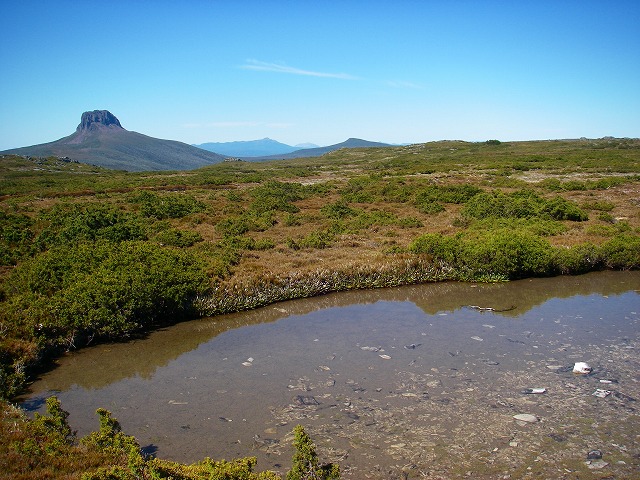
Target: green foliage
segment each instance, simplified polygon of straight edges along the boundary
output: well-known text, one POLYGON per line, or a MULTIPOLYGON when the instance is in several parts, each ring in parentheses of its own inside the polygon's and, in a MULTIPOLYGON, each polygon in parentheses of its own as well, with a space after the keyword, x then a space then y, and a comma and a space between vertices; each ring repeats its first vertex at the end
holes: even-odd
POLYGON ((460 204, 465 203, 482 191, 478 187, 466 184, 461 185, 430 185, 419 190, 415 198, 415 204, 419 211, 426 214, 435 214, 444 211, 445 209, 442 203, 447 203, 460 204))
POLYGON ((41 214, 40 221, 47 225, 37 237, 35 241, 41 250, 52 246, 81 242, 101 240, 106 240, 110 242, 119 242, 131 240, 143 240, 147 238, 145 226, 141 219, 133 214, 125 212, 112 205, 93 203, 86 203, 82 204, 59 204, 41 214))
POLYGON ((188 215, 196 213, 203 212, 206 208, 205 204, 197 200, 191 195, 184 193, 169 193, 159 194, 148 191, 142 191, 130 197, 130 201, 139 205, 141 213, 146 217, 158 219, 177 218, 182 218, 188 215))
POLYGON ((421 205, 426 203, 437 202, 459 204, 464 204, 476 195, 482 192, 481 188, 468 184, 457 185, 430 185, 420 190, 416 196, 416 204, 421 205))
POLYGON ((494 139, 493 139, 485 141, 485 144, 489 145, 498 146, 496 145, 501 145, 502 142, 498 140, 494 139))
POLYGON ((216 224, 216 231, 225 237, 230 237, 239 236, 251 231, 256 232, 265 231, 275 224, 276 220, 273 211, 269 210, 258 212, 254 210, 250 210, 238 215, 231 215, 225 218, 216 224))
POLYGON ((165 245, 183 248, 190 247, 199 242, 203 241, 202 236, 198 233, 193 231, 181 229, 169 229, 159 232, 154 238, 155 241, 163 245, 165 245))
POLYGON ((22 319, 33 334, 57 345, 73 346, 77 339, 90 339, 95 336, 114 338, 160 322, 172 321, 193 314, 192 300, 207 290, 208 282, 201 265, 193 256, 187 253, 145 242, 123 242, 119 244, 97 242, 89 244, 80 244, 75 248, 55 247, 18 266, 8 283, 12 293, 8 303, 9 312, 22 319))
POLYGON ((584 221, 588 220, 588 215, 576 205, 570 201, 558 196, 548 200, 543 200, 540 205, 538 211, 537 216, 550 218, 556 220, 584 221))
POLYGON ((3 322, 0 326, 3 332, 2 338, 0 340, 0 398, 10 399, 19 393, 27 379, 28 370, 28 366, 35 363, 38 357, 37 346, 32 342, 26 340, 10 338, 6 338, 5 334, 8 329, 8 325, 3 322))
POLYGON ((100 422, 100 428, 98 432, 94 432, 81 439, 81 443, 89 449, 104 453, 113 458, 120 460, 118 465, 103 467, 94 472, 87 472, 82 476, 82 480, 132 480, 146 477, 148 470, 145 460, 141 453, 139 445, 135 438, 124 434, 118 421, 112 417, 110 412, 100 407, 97 411, 100 422))
POLYGON ((334 203, 328 204, 321 208, 321 213, 328 218, 338 220, 357 215, 353 209, 349 207, 345 201, 339 201, 334 203))
POLYGON ((561 197, 557 197, 547 200, 528 190, 520 190, 509 194, 506 194, 498 191, 481 193, 471 198, 465 205, 462 211, 463 215, 477 219, 482 219, 491 217, 500 218, 533 218, 538 217, 559 220, 587 221, 587 214, 573 203, 561 197))
POLYGON ((601 249, 590 243, 586 243, 569 248, 557 248, 554 252, 554 262, 558 268, 560 274, 581 274, 597 270, 604 268, 604 261, 601 249))
POLYGON ((315 445, 310 438, 301 425, 297 425, 294 429, 294 441, 293 443, 295 450, 292 461, 292 469, 287 473, 286 480, 321 480, 340 479, 340 474, 339 466, 335 464, 320 464, 318 458, 315 445))
POLYGON ((640 237, 629 234, 620 234, 604 243, 601 247, 602 257, 607 268, 627 270, 640 268, 640 237))
POLYGON ((428 234, 420 237, 413 242, 410 247, 412 252, 420 254, 428 254, 436 260, 456 269, 459 273, 461 278, 476 278, 483 275, 494 275, 500 278, 508 278, 513 279, 534 276, 549 275, 554 273, 553 250, 548 242, 537 236, 524 231, 513 231, 507 229, 480 233, 474 235, 463 235, 449 236, 438 234, 428 234))
POLYGON ((22 214, 8 214, 0 209, 0 266, 5 266, 14 265, 21 259, 31 253, 31 245, 34 235, 32 228, 34 221, 29 217, 22 214))
POLYGON ((251 194, 253 198, 250 209, 258 213, 263 213, 273 211, 281 211, 291 213, 299 212, 299 208, 292 203, 307 197, 310 194, 315 191, 314 187, 306 187, 298 183, 288 182, 284 182, 268 181, 252 190, 251 194))
POLYGON ((58 437, 59 441, 68 444, 75 440, 75 432, 72 431, 67 421, 69 414, 67 411, 63 410, 60 402, 54 395, 46 399, 47 415, 41 415, 36 412, 33 426, 37 429, 43 428, 49 434, 58 437))
POLYGON ((501 230, 483 235, 476 239, 469 238, 464 242, 463 265, 475 274, 482 273, 487 273, 514 279, 535 276, 546 276, 554 273, 555 267, 553 260, 553 250, 549 242, 535 235, 520 231, 501 230))
POLYGON ((463 225, 470 231, 477 232, 483 232, 500 230, 523 231, 533 235, 544 237, 559 235, 567 231, 567 226, 558 220, 552 220, 541 218, 509 218, 490 217, 479 220, 473 220, 463 225))
POLYGON ((602 200, 598 201, 586 202, 581 206, 585 209, 592 210, 596 210, 604 212, 608 212, 612 211, 615 207, 613 203, 607 201, 602 200))
POLYGON ((311 232, 300 240, 287 239, 287 246, 295 250, 302 249, 323 249, 332 245, 335 241, 336 234, 329 229, 311 232))

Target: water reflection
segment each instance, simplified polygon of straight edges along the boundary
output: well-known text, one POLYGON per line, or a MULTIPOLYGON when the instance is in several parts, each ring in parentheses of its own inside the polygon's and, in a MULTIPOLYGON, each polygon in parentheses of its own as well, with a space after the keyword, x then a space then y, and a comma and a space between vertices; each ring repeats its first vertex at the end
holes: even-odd
POLYGON ((627 291, 640 289, 640 272, 604 272, 570 277, 534 279, 495 284, 469 284, 450 282, 385 289, 345 292, 308 299, 295 300, 252 311, 186 322, 154 332, 143 338, 121 343, 102 345, 69 354, 57 361, 59 368, 44 377, 31 388, 33 393, 51 390, 65 390, 74 385, 96 389, 128 377, 151 378, 157 369, 224 332, 246 326, 273 322, 291 316, 298 316, 329 308, 371 304, 378 302, 411 302, 427 314, 434 315, 440 312, 453 312, 470 305, 494 309, 498 315, 515 318, 553 298, 568 298, 573 296, 594 294, 613 295, 627 291))
MULTIPOLYGON (((491 451, 516 442, 535 452, 512 426, 514 413, 531 413, 547 420, 537 428, 558 439, 572 436, 556 425, 569 425, 576 401, 582 413, 607 419, 608 428, 620 421, 619 438, 637 430, 631 407, 639 393, 636 378, 638 327, 640 320, 640 272, 607 272, 574 277, 529 280, 491 285, 447 283, 335 294, 306 300, 290 301, 254 311, 182 323, 128 343, 98 346, 63 357, 58 366, 35 383, 23 406, 41 411, 43 397, 56 391, 80 435, 96 428, 95 408, 110 408, 127 433, 132 434, 160 456, 190 462, 209 456, 217 458, 257 455, 262 469, 284 464, 290 454, 288 434, 297 422, 310 426, 315 439, 357 478, 377 465, 381 478, 390 478, 389 469, 411 463, 426 468, 451 456, 467 458, 469 448, 491 451), (595 403, 591 394, 601 378, 616 382, 616 394, 595 403), (595 375, 577 379, 562 369, 578 360, 590 361, 595 375), (521 395, 523 388, 545 387, 549 393, 541 396, 521 395), (495 309, 491 311, 472 309, 469 305, 495 309)), ((578 441, 579 427, 569 429, 578 441)))

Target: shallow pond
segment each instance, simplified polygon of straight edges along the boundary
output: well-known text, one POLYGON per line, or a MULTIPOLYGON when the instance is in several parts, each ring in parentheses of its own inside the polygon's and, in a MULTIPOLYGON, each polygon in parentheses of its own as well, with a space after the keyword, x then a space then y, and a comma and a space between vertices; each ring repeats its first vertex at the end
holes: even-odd
POLYGON ((135 436, 148 453, 188 463, 205 458, 258 457, 258 468, 286 472, 292 453, 290 432, 296 424, 303 424, 316 442, 321 458, 341 464, 344 478, 455 478, 468 475, 478 478, 513 478, 536 474, 550 478, 598 478, 604 473, 630 479, 640 468, 639 372, 640 272, 606 272, 580 276, 537 279, 489 285, 446 283, 336 294, 278 304, 258 310, 182 323, 128 343, 101 345, 64 356, 52 371, 42 375, 22 400, 27 411, 42 411, 45 397, 55 393, 70 413, 69 422, 81 436, 99 427, 95 409, 105 407, 121 422, 124 432, 135 436), (585 361, 594 369, 590 375, 572 374, 573 363, 585 361), (512 416, 524 413, 536 416, 536 423, 517 422, 512 416), (587 460, 588 451, 601 449, 604 458, 587 460), (528 388, 545 388, 545 394, 525 394, 528 388), (599 389, 610 393, 603 397, 592 395, 599 389))

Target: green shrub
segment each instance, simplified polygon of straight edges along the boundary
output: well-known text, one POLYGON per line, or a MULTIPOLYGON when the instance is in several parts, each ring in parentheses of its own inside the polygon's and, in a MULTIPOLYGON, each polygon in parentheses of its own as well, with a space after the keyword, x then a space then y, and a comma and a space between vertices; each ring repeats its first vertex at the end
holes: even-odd
POLYGON ((476 195, 482 192, 478 187, 466 184, 461 185, 431 185, 418 191, 415 200, 416 207, 422 212, 426 214, 434 214, 445 210, 441 203, 463 204, 467 202, 476 195))
POLYGON ((560 274, 581 274, 601 269, 604 265, 601 249, 590 243, 586 243, 569 248, 556 248, 554 252, 554 261, 560 274))
POLYGON ((498 278, 521 278, 529 276, 551 275, 555 270, 553 250, 550 244, 542 238, 523 231, 512 231, 508 229, 468 235, 447 236, 440 234, 427 234, 415 239, 409 249, 414 253, 431 255, 433 259, 456 269, 460 278, 475 278, 489 275, 498 278))
POLYGON ((339 201, 334 203, 328 204, 321 208, 321 213, 327 217, 327 218, 339 220, 348 217, 355 216, 356 212, 351 208, 347 204, 345 201, 339 201))
POLYGON ((35 242, 41 250, 56 245, 68 245, 72 243, 102 240, 106 240, 110 242, 120 242, 132 240, 145 240, 147 236, 145 224, 137 215, 125 212, 112 205, 91 203, 87 204, 58 205, 43 213, 39 220, 47 225, 37 237, 35 242))
POLYGON ((253 211, 245 212, 239 215, 228 216, 216 224, 216 231, 225 237, 232 237, 239 236, 251 231, 256 232, 264 231, 268 229, 276 223, 276 220, 273 211, 267 210, 260 213, 253 211))
POLYGON ((419 237, 411 243, 409 248, 411 252, 418 254, 427 254, 440 261, 442 261, 452 266, 457 265, 459 255, 462 250, 462 245, 461 236, 448 236, 440 234, 426 234, 419 237))
POLYGON ((293 443, 295 450, 292 461, 292 469, 287 473, 286 480, 299 480, 314 479, 321 480, 340 479, 340 473, 339 466, 335 464, 320 464, 314 443, 301 425, 297 425, 294 429, 294 439, 293 443))
POLYGON ((208 290, 208 280, 200 263, 188 253, 145 242, 123 242, 118 245, 102 242, 80 244, 74 249, 55 247, 18 266, 8 282, 12 295, 6 304, 17 318, 22 319, 36 336, 44 338, 53 345, 74 346, 76 340, 90 339, 94 336, 115 338, 160 322, 174 321, 193 314, 192 299, 208 290))
POLYGON ((545 201, 541 201, 538 209, 537 216, 548 217, 555 220, 584 221, 588 220, 588 215, 575 204, 561 197, 557 197, 545 201))
POLYGON ((190 247, 199 242, 203 241, 202 236, 198 233, 193 231, 180 229, 169 229, 159 232, 154 238, 154 240, 162 245, 165 245, 183 248, 190 247))
POLYGON ((167 193, 159 194, 147 191, 142 191, 131 197, 131 202, 139 204, 141 212, 144 216, 157 219, 178 218, 182 218, 188 215, 195 213, 203 212, 206 208, 205 204, 197 200, 191 195, 184 193, 167 193))
POLYGON ((8 214, 0 209, 0 265, 5 266, 14 265, 20 260, 31 253, 34 234, 32 228, 34 223, 32 219, 25 215, 8 214))
POLYGON ((554 274, 553 250, 550 244, 540 237, 523 232, 500 231, 490 233, 476 240, 468 240, 464 242, 462 263, 475 274, 480 273, 489 273, 513 279, 535 276, 542 276, 554 274))
POLYGON ((468 201, 462 211, 462 215, 477 219, 493 218, 533 218, 537 217, 558 220, 584 221, 588 218, 587 214, 573 203, 560 197, 556 197, 549 200, 543 199, 530 190, 521 190, 508 194, 496 191, 477 194, 468 201))
POLYGON ((291 213, 297 213, 300 209, 292 203, 305 198, 315 190, 311 187, 305 187, 300 184, 296 183, 269 181, 253 189, 251 193, 253 200, 250 205, 250 209, 258 213, 274 211, 281 211, 291 213))
POLYGON ((608 212, 612 211, 615 207, 613 203, 606 201, 594 201, 592 202, 585 202, 582 207, 589 210, 596 210, 604 212, 608 212))
POLYGON ((640 268, 640 237, 628 234, 621 234, 604 243, 601 247, 602 256, 605 264, 608 268, 628 270, 629 269, 636 269, 640 268))

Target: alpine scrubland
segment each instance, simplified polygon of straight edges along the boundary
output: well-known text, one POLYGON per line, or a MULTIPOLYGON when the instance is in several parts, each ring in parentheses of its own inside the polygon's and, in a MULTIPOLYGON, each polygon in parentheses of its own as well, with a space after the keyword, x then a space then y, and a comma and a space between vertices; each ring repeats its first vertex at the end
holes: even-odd
MULTIPOLYGON (((0 159, 0 282, 0 395, 9 401, 23 389, 32 375, 62 352, 102 341, 120 341, 178 320, 254 308, 283 300, 351 289, 374 288, 443 280, 499 281, 536 276, 575 274, 604 269, 637 269, 640 265, 640 139, 607 138, 528 142, 477 142, 447 141, 396 147, 339 150, 320 157, 258 163, 226 162, 191 171, 125 172, 108 170, 58 159, 6 156, 0 159)), ((105 435, 113 439, 118 431, 102 411, 103 432, 79 447, 64 428, 24 422, 9 404, 3 404, 2 451, 27 479, 32 462, 46 464, 68 448, 93 449, 105 435), (48 432, 58 440, 54 449, 48 432)), ((116 454, 95 455, 90 468, 107 467, 134 473, 138 460, 133 442, 121 439, 116 454)), ((71 465, 64 478, 79 477, 71 465)), ((46 478, 57 478, 55 466, 46 478)))

